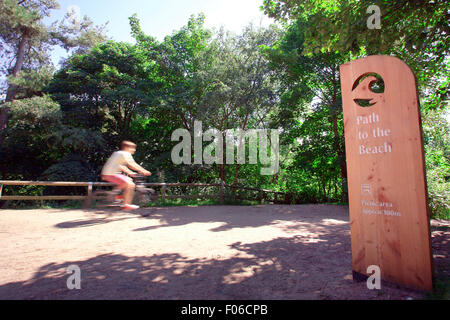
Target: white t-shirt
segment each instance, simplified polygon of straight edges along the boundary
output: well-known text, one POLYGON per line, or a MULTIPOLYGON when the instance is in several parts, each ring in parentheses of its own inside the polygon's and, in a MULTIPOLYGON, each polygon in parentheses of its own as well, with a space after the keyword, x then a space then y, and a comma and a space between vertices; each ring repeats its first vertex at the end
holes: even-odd
POLYGON ((120 166, 126 165, 127 167, 127 163, 134 162, 134 160, 130 152, 124 151, 117 151, 113 153, 104 166, 101 173, 103 175, 113 175, 122 173, 120 166))

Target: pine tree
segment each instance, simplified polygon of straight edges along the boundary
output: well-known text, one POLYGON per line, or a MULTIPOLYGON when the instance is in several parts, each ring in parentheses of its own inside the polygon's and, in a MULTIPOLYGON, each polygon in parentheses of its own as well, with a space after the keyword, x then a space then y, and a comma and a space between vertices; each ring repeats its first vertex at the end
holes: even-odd
MULTIPOLYGON (((104 33, 104 26, 94 26, 90 18, 77 19, 74 11, 68 12, 62 21, 47 25, 43 22, 45 17, 49 17, 52 10, 59 9, 59 3, 54 0, 0 0, 0 56, 2 63, 0 67, 0 75, 8 79, 2 89, 6 94, 5 102, 9 102, 19 98, 29 97, 37 92, 51 77, 52 69, 47 66, 52 65, 50 59, 50 53, 53 46, 59 46, 76 53, 85 52, 93 46, 106 40, 104 33)), ((0 110, 0 131, 7 127, 7 115, 9 108, 4 105, 0 110)))

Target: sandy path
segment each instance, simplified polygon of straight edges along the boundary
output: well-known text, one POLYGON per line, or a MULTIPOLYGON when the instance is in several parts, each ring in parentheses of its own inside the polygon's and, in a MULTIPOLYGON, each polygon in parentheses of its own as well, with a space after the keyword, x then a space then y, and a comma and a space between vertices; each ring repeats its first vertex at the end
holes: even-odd
MULTIPOLYGON (((270 205, 264 206, 221 206, 154 208, 150 216, 145 218, 133 213, 107 211, 57 210, 1 210, 0 215, 0 299, 400 299, 421 297, 420 293, 384 284, 381 291, 368 290, 365 283, 353 283, 351 275, 351 249, 347 206, 299 205, 294 206, 270 205), (68 277, 67 266, 77 264, 81 270, 81 290, 68 290, 66 284, 68 277)), ((447 227, 434 233, 435 263, 440 272, 448 272, 448 254, 450 234, 447 227)))

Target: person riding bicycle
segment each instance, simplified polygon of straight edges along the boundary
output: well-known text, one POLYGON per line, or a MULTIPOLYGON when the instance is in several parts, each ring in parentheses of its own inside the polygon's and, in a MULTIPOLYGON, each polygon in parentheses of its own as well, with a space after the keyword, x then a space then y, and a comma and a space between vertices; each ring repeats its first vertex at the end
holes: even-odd
POLYGON ((102 180, 112 183, 116 185, 115 190, 119 189, 123 189, 123 202, 122 209, 127 210, 134 210, 140 207, 131 203, 134 195, 135 185, 130 177, 134 177, 137 173, 131 170, 134 170, 145 176, 150 176, 152 172, 150 172, 139 165, 135 162, 132 156, 136 150, 136 144, 130 141, 122 141, 119 151, 114 152, 107 161, 102 170, 101 175, 102 180), (121 173, 125 172, 128 176, 121 173))

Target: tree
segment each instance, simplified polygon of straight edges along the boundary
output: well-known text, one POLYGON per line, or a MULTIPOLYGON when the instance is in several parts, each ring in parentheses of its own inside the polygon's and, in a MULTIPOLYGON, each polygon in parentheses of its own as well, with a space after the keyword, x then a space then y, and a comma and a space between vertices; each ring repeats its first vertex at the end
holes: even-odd
MULTIPOLYGON (((286 49, 272 55, 275 64, 279 69, 288 68, 285 74, 290 75, 289 68, 290 62, 296 62, 296 55, 302 55, 306 59, 327 53, 340 54, 348 60, 372 54, 380 54, 395 55, 406 62, 414 71, 418 81, 424 125, 427 172, 429 178, 430 204, 438 212, 448 210, 448 205, 442 205, 449 196, 443 191, 447 187, 445 175, 448 171, 448 160, 445 149, 433 143, 435 136, 441 141, 448 126, 444 118, 435 116, 448 106, 449 86, 449 8, 448 1, 443 0, 431 1, 426 0, 410 1, 374 1, 368 2, 355 0, 345 1, 264 0, 263 8, 266 14, 290 26, 301 23, 303 27, 298 31, 304 40, 304 44, 296 54, 293 49, 291 55, 282 54, 286 49), (370 29, 367 24, 368 18, 372 14, 367 12, 369 5, 377 5, 381 10, 381 29, 370 29)), ((295 90, 287 90, 288 96, 296 98, 295 90)), ((292 69, 295 76, 296 70, 303 67, 303 63, 296 69, 294 64, 292 69)), ((383 84, 379 83, 381 89, 383 84)))
MULTIPOLYGON (((48 81, 49 69, 40 67, 51 65, 49 52, 54 45, 62 46, 68 50, 72 49, 76 52, 82 52, 96 44, 105 40, 103 26, 95 27, 91 21, 86 17, 81 21, 74 20, 74 12, 68 14, 58 25, 57 21, 49 26, 44 24, 43 19, 49 16, 51 11, 59 8, 59 4, 54 0, 0 0, 0 45, 2 53, 1 60, 11 62, 0 67, 1 76, 8 76, 8 84, 6 90, 6 102, 13 101, 21 89, 21 84, 28 79, 36 78, 48 81)), ((8 107, 1 107, 0 112, 0 130, 6 128, 8 107)), ((29 91, 34 92, 42 88, 42 82, 38 81, 33 87, 33 82, 28 81, 23 91, 29 91)))
MULTIPOLYGON (((204 128, 215 128, 223 133, 229 129, 245 129, 264 127, 268 124, 269 113, 276 105, 275 85, 272 81, 269 63, 260 49, 261 46, 271 46, 278 38, 280 32, 273 27, 266 29, 249 26, 238 36, 220 30, 214 33, 204 27, 204 15, 191 17, 187 25, 165 38, 162 44, 143 33, 136 15, 130 19, 133 33, 137 41, 137 45, 145 50, 148 58, 154 60, 158 65, 158 74, 164 84, 162 88, 161 107, 179 121, 185 129, 193 132, 195 121, 202 121, 204 128)), ((219 164, 219 176, 221 180, 226 181, 225 165, 219 164)), ((235 165, 232 181, 237 182, 240 165, 235 165)), ((204 166, 203 169, 210 170, 213 166, 204 166)), ((205 172, 198 167, 198 172, 205 172)))
POLYGON ((73 55, 55 75, 47 90, 61 105, 65 116, 65 120, 73 125, 96 130, 107 129, 110 136, 117 136, 116 140, 127 138, 132 120, 139 114, 147 114, 155 101, 154 91, 158 88, 158 81, 153 78, 154 72, 154 64, 142 55, 139 48, 130 44, 110 41, 97 46, 87 53, 73 55))
POLYGON ((365 47, 369 53, 387 52, 401 42, 411 52, 434 52, 434 56, 442 59, 448 54, 449 28, 448 0, 424 0, 410 1, 396 0, 390 1, 376 0, 369 2, 354 0, 293 0, 264 0, 263 8, 265 13, 278 20, 295 20, 299 18, 308 18, 311 22, 305 33, 307 37, 307 51, 312 52, 315 48, 337 50, 345 52, 350 51, 359 53, 361 47, 365 47), (368 29, 367 21, 371 14, 367 8, 374 5, 381 9, 381 29, 368 29))
POLYGON ((138 18, 134 16, 130 18, 132 33, 138 42, 137 45, 145 50, 148 59, 153 60, 158 66, 158 74, 164 83, 162 90, 164 107, 176 117, 181 119, 184 127, 189 130, 193 129, 197 103, 202 94, 202 90, 196 85, 201 85, 197 80, 196 76, 200 71, 200 64, 211 62, 211 56, 208 52, 212 35, 211 31, 203 27, 205 15, 200 15, 197 17, 191 16, 186 26, 166 37, 162 43, 159 43, 152 38, 144 34, 141 29, 138 18))
MULTIPOLYGON (((283 111, 278 121, 282 126, 294 129, 286 132, 285 143, 294 144, 299 137, 303 140, 307 137, 306 132, 297 130, 299 119, 308 119, 308 128, 312 130, 310 134, 315 135, 314 131, 326 128, 330 130, 329 134, 334 138, 330 140, 324 138, 322 142, 315 138, 313 143, 325 143, 332 140, 332 144, 326 147, 334 151, 332 163, 338 166, 340 170, 334 170, 334 174, 339 171, 344 199, 346 198, 345 186, 347 177, 346 168, 344 140, 342 117, 342 109, 340 88, 339 67, 346 59, 345 55, 337 53, 327 52, 304 55, 305 36, 304 31, 308 24, 304 19, 299 18, 288 26, 285 34, 278 43, 271 48, 265 50, 272 63, 272 67, 281 81, 280 94, 281 98, 280 107, 283 111), (327 119, 330 126, 325 126, 321 123, 327 119), (321 115, 317 117, 311 116, 311 111, 321 115), (310 124, 317 120, 317 127, 310 124), (302 137, 297 135, 302 132, 302 137)), ((318 166, 310 167, 313 170, 319 170, 318 166)), ((319 153, 309 153, 310 155, 319 156, 319 153)), ((324 175, 328 177, 328 172, 322 171, 324 175)))
POLYGON ((53 179, 57 177, 64 181, 69 177, 77 177, 77 180, 95 177, 99 158, 103 160, 100 155, 105 147, 105 142, 100 133, 84 128, 77 128, 64 125, 63 114, 58 103, 53 100, 47 95, 17 100, 6 103, 10 110, 9 124, 5 131, 5 137, 0 158, 0 164, 3 179, 7 178, 34 179, 42 177, 53 179), (67 163, 71 163, 72 169, 68 170, 67 163), (79 165, 73 166, 76 162, 79 165))
MULTIPOLYGON (((197 119, 203 120, 205 124, 224 132, 230 129, 238 129, 244 131, 250 129, 268 129, 272 128, 271 118, 278 104, 276 92, 277 86, 272 70, 269 65, 269 61, 262 52, 262 47, 271 47, 278 39, 280 32, 274 25, 268 28, 257 28, 250 25, 243 29, 242 34, 237 36, 220 30, 216 35, 214 40, 211 44, 211 53, 214 58, 209 62, 202 65, 203 71, 199 80, 203 83, 204 95, 200 101, 197 119)), ((235 164, 232 182, 237 184, 239 177, 240 164, 235 164)), ((225 165, 220 166, 220 178, 225 182, 225 165)), ((225 150, 225 136, 223 136, 223 150, 225 150)), ((225 164, 225 152, 222 159, 225 164)))
POLYGON ((9 125, 5 130, 5 138, 2 147, 0 159, 3 179, 8 177, 35 178, 47 168, 54 160, 50 146, 47 142, 50 134, 58 130, 61 124, 61 112, 58 104, 53 101, 47 96, 17 100, 7 103, 11 114, 9 121, 9 125))
MULTIPOLYGON (((448 1, 444 0, 391 1, 375 0, 368 3, 364 1, 352 0, 327 1, 309 0, 264 0, 263 8, 266 14, 282 21, 294 21, 299 18, 309 22, 304 30, 305 40, 305 53, 312 53, 321 51, 351 53, 353 57, 375 54, 395 55, 406 62, 414 71, 422 89, 421 94, 425 96, 433 96, 437 94, 444 99, 448 99, 449 88, 448 83, 449 70, 448 65, 450 30, 448 22, 450 18, 448 1), (381 29, 369 29, 366 24, 371 14, 367 12, 369 5, 377 5, 381 11, 381 29), (445 83, 444 89, 440 86, 445 83)), ((435 107, 443 107, 438 102, 435 107)))
POLYGON ((429 201, 429 205, 434 217, 444 219, 450 219, 450 130, 450 126, 446 117, 447 111, 437 109, 426 112, 422 118, 422 122, 425 145, 425 160, 427 179, 427 185, 429 201))
POLYGON ((106 146, 103 137, 100 132, 96 132, 88 129, 65 126, 61 124, 56 130, 45 136, 48 146, 54 156, 55 162, 48 166, 45 171, 40 173, 39 179, 58 181, 94 181, 98 178, 104 159, 103 154, 106 146))
MULTIPOLYGON (((344 181, 344 186, 346 177, 342 178, 339 174, 340 163, 342 159, 339 159, 341 155, 336 151, 336 138, 334 132, 334 124, 330 119, 329 109, 325 109, 311 111, 304 115, 303 120, 297 122, 293 129, 297 136, 297 143, 293 144, 294 156, 294 160, 287 170, 296 170, 301 172, 303 177, 301 177, 302 182, 294 184, 289 191, 299 194, 313 202, 322 202, 334 199, 345 198, 345 187, 338 191, 338 178, 341 177, 344 181), (306 194, 302 190, 309 190, 306 194)), ((339 122, 342 122, 342 115, 339 115, 339 122)))

